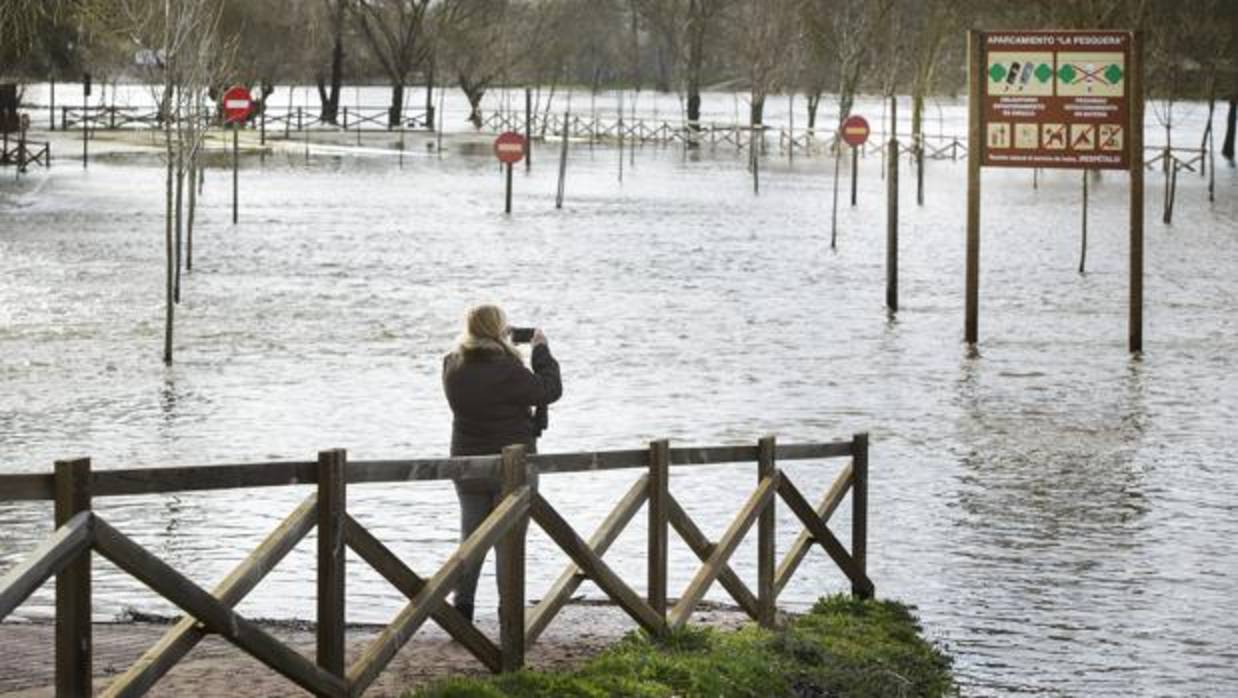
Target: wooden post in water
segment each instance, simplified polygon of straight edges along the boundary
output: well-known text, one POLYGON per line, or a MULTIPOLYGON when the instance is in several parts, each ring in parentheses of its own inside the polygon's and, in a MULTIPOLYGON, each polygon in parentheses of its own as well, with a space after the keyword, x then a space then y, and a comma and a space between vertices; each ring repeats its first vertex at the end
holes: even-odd
POLYGON ((1130 142, 1130 198, 1129 202, 1130 218, 1130 302, 1128 336, 1130 353, 1141 353, 1143 346, 1143 257, 1144 235, 1144 194, 1143 139, 1144 115, 1143 52, 1142 43, 1144 32, 1133 32, 1130 56, 1132 65, 1128 69, 1128 88, 1130 92, 1129 124, 1127 130, 1130 142))
POLYGON ((650 442, 649 449, 650 463, 648 485, 649 491, 648 514, 648 599, 651 607, 664 620, 667 612, 667 592, 669 535, 668 522, 669 500, 669 442, 665 439, 650 442))
MULTIPOLYGON (((887 270, 886 305, 890 312, 898 312, 898 218, 899 196, 899 145, 896 128, 891 131, 889 146, 887 182, 887 270)), ((896 125, 897 97, 891 96, 891 123, 896 125)))
POLYGON ((526 171, 531 171, 532 161, 532 119, 533 115, 532 104, 532 89, 526 87, 525 92, 525 153, 526 171))
POLYGON ((921 123, 921 133, 914 134, 915 144, 915 153, 917 172, 917 206, 924 206, 924 146, 923 126, 921 123))
POLYGON ((436 151, 437 155, 441 160, 442 154, 444 125, 445 121, 444 102, 445 89, 440 88, 439 95, 439 107, 437 111, 436 151))
POLYGON ((559 163, 558 184, 556 196, 556 209, 562 209, 565 192, 565 185, 568 151, 568 142, 570 118, 570 110, 565 111, 564 123, 561 140, 561 149, 559 163))
POLYGON ((857 204, 858 172, 858 165, 859 147, 851 146, 852 156, 851 189, 850 205, 854 208, 857 204))
MULTIPOLYGON (((776 527, 775 504, 778 499, 774 496, 764 508, 759 516, 757 525, 758 561, 758 572, 757 591, 760 625, 767 628, 774 627, 776 616, 776 592, 774 582, 776 567, 776 527)), ((776 476, 775 452, 776 448, 775 437, 771 435, 761 438, 758 443, 758 486, 768 478, 776 476)))
MULTIPOLYGON (((757 135, 759 131, 757 123, 750 126, 749 146, 750 154, 750 163, 753 179, 753 185, 754 195, 759 195, 760 187, 759 169, 760 159, 760 153, 757 141, 757 135)), ((763 132, 762 133, 761 139, 763 143, 763 132)))
POLYGON ((1082 200, 1081 223, 1081 253, 1079 265, 1079 274, 1085 273, 1085 268, 1087 252, 1088 236, 1088 172, 1086 169, 1082 171, 1082 200))
MULTIPOLYGON (((867 577, 866 555, 867 543, 867 519, 869 438, 867 433, 860 433, 853 436, 853 480, 851 496, 852 500, 852 535, 851 554, 856 568, 863 577, 867 577)), ((860 598, 872 598, 873 589, 860 587, 853 584, 853 594, 860 598)))
POLYGON ((981 130, 983 70, 982 62, 983 34, 976 29, 968 32, 969 122, 967 157, 968 163, 966 269, 965 316, 965 343, 974 346, 978 341, 978 300, 980 237, 980 176, 984 142, 981 130))
MULTIPOLYGON (((56 698, 73 698, 92 695, 91 555, 88 548, 57 575, 55 584, 56 698)), ((91 510, 91 463, 89 459, 55 461, 55 499, 54 514, 56 527, 64 526, 75 514, 91 510)))
POLYGON ((617 129, 619 153, 618 162, 618 179, 621 184, 623 180, 623 156, 625 136, 624 131, 624 114, 623 93, 620 89, 618 92, 618 116, 617 129))
POLYGON ((831 250, 836 249, 837 231, 837 221, 838 199, 840 165, 842 141, 841 140, 841 124, 840 128, 836 129, 832 145, 832 147, 835 151, 835 162, 833 182, 833 192, 831 226, 831 250))
POLYGON ((238 224, 238 209, 239 181, 238 171, 239 169, 239 124, 235 123, 232 125, 233 131, 233 175, 232 220, 233 225, 238 224))
POLYGON ((346 486, 345 471, 347 458, 344 449, 332 449, 318 453, 318 507, 317 512, 318 546, 317 577, 317 663, 323 669, 339 677, 344 678, 345 660, 345 558, 346 486))
POLYGON ((792 91, 788 97, 789 104, 788 109, 789 109, 788 116, 789 121, 788 134, 788 163, 793 165, 794 159, 795 140, 794 133, 794 92, 792 91))
MULTIPOLYGON (((525 650, 525 544, 529 515, 527 510, 496 545, 500 599, 499 606, 501 666, 503 672, 516 672, 523 666, 525 650)), ((530 480, 524 445, 513 445, 503 449, 501 463, 502 497, 507 497, 528 484, 530 480)))
POLYGON ((506 175, 505 211, 505 214, 511 214, 512 210, 512 196, 513 168, 512 163, 505 163, 506 175))
POLYGON ((89 129, 88 106, 88 100, 90 88, 88 78, 84 88, 82 116, 81 120, 83 137, 83 155, 82 162, 84 170, 88 168, 88 145, 89 129))

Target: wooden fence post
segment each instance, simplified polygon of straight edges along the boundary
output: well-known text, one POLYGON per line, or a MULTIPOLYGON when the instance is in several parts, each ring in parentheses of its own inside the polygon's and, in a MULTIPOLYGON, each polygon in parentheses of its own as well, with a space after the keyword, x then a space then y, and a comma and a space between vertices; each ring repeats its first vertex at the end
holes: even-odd
MULTIPOLYGON (((776 592, 774 584, 776 560, 775 535, 776 529, 775 506, 777 496, 769 500, 758 520, 758 579, 757 588, 759 615, 758 621, 763 627, 770 628, 774 626, 776 613, 776 592)), ((758 443, 758 486, 767 478, 774 477, 776 470, 775 455, 776 443, 773 434, 760 439, 758 443)))
MULTIPOLYGON (((88 549, 56 576, 55 592, 56 614, 55 626, 56 648, 56 697, 70 698, 92 695, 91 553, 88 549)), ((87 459, 55 461, 55 492, 54 515, 56 528, 66 524, 74 515, 91 509, 91 461, 87 459)))
MULTIPOLYGON (((854 434, 853 443, 852 529, 851 554, 857 569, 863 576, 867 577, 866 555, 867 537, 868 464, 869 444, 869 437, 867 433, 854 434)), ((873 589, 866 589, 853 585, 853 594, 860 598, 872 598, 873 589)))
POLYGON ((648 599, 651 607, 665 620, 667 609, 668 545, 668 526, 669 442, 665 438, 649 443, 649 491, 648 514, 649 518, 648 533, 648 599))
MULTIPOLYGON (((527 510, 499 542, 496 551, 498 567, 500 602, 499 608, 501 667, 502 672, 516 672, 523 667, 525 648, 525 546, 529 515, 527 510)), ((502 497, 506 498, 529 482, 525 446, 514 445, 504 448, 501 461, 502 497)))
POLYGON ((345 549, 346 495, 345 482, 346 452, 342 449, 319 451, 317 468, 318 484, 318 522, 317 619, 317 662, 320 667, 334 675, 343 678, 345 665, 345 549))

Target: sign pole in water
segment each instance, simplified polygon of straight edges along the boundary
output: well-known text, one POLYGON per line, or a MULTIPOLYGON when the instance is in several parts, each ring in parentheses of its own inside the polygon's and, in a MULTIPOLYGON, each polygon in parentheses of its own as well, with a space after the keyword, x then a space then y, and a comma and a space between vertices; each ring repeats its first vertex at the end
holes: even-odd
POLYGON ((844 121, 841 127, 842 139, 852 148, 851 199, 851 206, 855 206, 857 202, 858 154, 858 149, 866 143, 871 131, 869 124, 862 116, 853 115, 844 121))
MULTIPOLYGON (((83 169, 88 169, 88 151, 89 121, 88 114, 89 104, 88 99, 91 94, 92 83, 90 73, 85 73, 83 77, 83 106, 82 115, 83 145, 83 169)), ((62 129, 64 125, 62 121, 62 129)))
POLYGON ((239 162, 239 130, 241 125, 249 116, 253 107, 253 103, 249 90, 242 86, 233 86, 224 93, 222 103, 222 109, 225 123, 231 125, 233 130, 233 196, 232 221, 235 226, 238 222, 239 162))
POLYGON ((512 210, 512 173, 513 165, 525 157, 526 139, 518 133, 509 131, 499 135, 494 142, 494 151, 497 158, 506 168, 506 182, 505 213, 510 214, 512 210))
POLYGON ((974 347, 978 340, 978 304, 981 167, 1003 167, 1128 170, 1130 174, 1130 288, 1129 351, 1142 352, 1143 254, 1143 103, 1140 37, 1137 33, 1116 31, 1060 31, 986 32, 974 31, 969 32, 969 132, 965 340, 974 347))

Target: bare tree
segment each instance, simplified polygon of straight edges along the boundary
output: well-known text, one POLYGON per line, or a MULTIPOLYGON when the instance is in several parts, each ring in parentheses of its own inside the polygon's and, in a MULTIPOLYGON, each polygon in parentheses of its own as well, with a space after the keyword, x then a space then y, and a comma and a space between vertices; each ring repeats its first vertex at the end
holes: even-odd
POLYGON ((728 13, 729 27, 737 66, 746 78, 750 88, 750 125, 763 124, 763 110, 767 96, 782 89, 794 74, 798 59, 794 54, 798 24, 798 0, 737 0, 728 13))
POLYGON ((388 119, 389 126, 398 126, 402 120, 405 84, 412 72, 428 61, 432 45, 427 36, 426 27, 431 0, 366 0, 351 4, 351 11, 370 51, 391 83, 392 93, 388 119))
POLYGON ((687 120, 690 128, 700 130, 700 114, 701 90, 704 80, 710 40, 716 36, 722 13, 733 0, 633 0, 633 4, 651 30, 658 36, 661 44, 677 52, 677 61, 681 68, 679 72, 686 97, 687 120))
POLYGON ((206 134, 205 126, 214 110, 206 104, 207 94, 214 82, 226 79, 234 47, 225 45, 218 34, 222 5, 220 0, 94 0, 87 8, 87 14, 98 27, 124 37, 135 48, 155 58, 146 68, 152 93, 159 107, 161 131, 164 143, 165 191, 166 308, 163 362, 172 364, 175 306, 179 299, 179 283, 185 175, 195 164, 206 134))
POLYGON ((335 124, 338 118, 344 59, 344 35, 347 23, 349 0, 322 0, 323 4, 319 9, 321 13, 317 22, 311 22, 311 27, 318 27, 331 37, 331 57, 329 69, 329 85, 321 69, 316 72, 315 81, 321 105, 320 120, 325 123, 335 124))
POLYGON ((805 0, 804 19, 815 28, 808 35, 812 41, 820 42, 832 52, 836 73, 839 110, 839 124, 849 116, 865 71, 875 55, 874 44, 879 31, 890 14, 894 0, 805 0))
POLYGON ((500 79, 509 78, 527 65, 535 52, 557 32, 567 30, 563 25, 572 14, 558 11, 556 4, 529 0, 444 0, 433 19, 433 25, 438 37, 438 56, 451 70, 470 104, 469 120, 478 128, 482 126, 481 101, 487 91, 500 79))

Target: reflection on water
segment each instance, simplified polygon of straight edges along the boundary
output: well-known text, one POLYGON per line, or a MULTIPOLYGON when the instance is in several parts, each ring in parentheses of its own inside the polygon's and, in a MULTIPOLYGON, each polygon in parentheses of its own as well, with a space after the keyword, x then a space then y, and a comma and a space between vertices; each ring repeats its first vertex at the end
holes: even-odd
MULTIPOLYGON (((903 206, 900 314, 884 314, 884 190, 874 158, 862 161, 858 207, 840 208, 838 250, 829 250, 830 162, 769 158, 758 198, 735 151, 644 148, 618 185, 615 151, 579 143, 571 153, 566 210, 554 212, 555 167, 518 173, 515 217, 502 217, 502 175, 488 155, 408 153, 403 170, 391 159, 275 153, 243 162, 242 226, 230 226, 230 180, 221 169, 207 174, 191 272, 177 316, 177 364, 161 367, 163 258, 158 160, 118 157, 0 186, 0 255, 0 469, 42 473, 58 458, 89 454, 98 468, 313 458, 317 450, 344 445, 354 460, 446 453, 449 419, 436 372, 468 304, 497 299, 515 319, 544 327, 561 358, 567 390, 542 447, 547 451, 635 448, 659 436, 695 444, 744 442, 773 431, 784 441, 822 440, 873 433, 870 567, 879 594, 916 603, 930 633, 958 657, 958 672, 972 694, 1221 695, 1238 690, 1238 593, 1238 486, 1230 425, 1238 422, 1234 298, 1238 297, 1235 171, 1219 170, 1217 206, 1207 208, 1199 179, 1182 178, 1175 227, 1149 226, 1145 358, 1126 355, 1125 183, 1108 176, 1094 186, 1089 274, 1077 275, 1077 178, 1049 173, 1033 191, 1024 172, 986 172, 980 358, 962 348, 963 166, 930 162, 926 207, 903 206)), ((204 586, 218 582, 312 490, 302 487, 97 500, 101 515, 204 586)), ((421 574, 431 575, 455 547, 458 513, 449 483, 351 487, 349 510, 421 574)), ((752 466, 673 470, 672 490, 709 536, 719 536, 756 482, 752 466)), ((240 607, 251 616, 313 617, 313 534, 240 607)), ((583 534, 593 530, 637 472, 543 477, 543 492, 583 534)), ((50 505, 0 504, 0 569, 11 567, 50 530, 50 505)), ((176 612, 139 584, 98 560, 95 614, 176 612)), ((373 572, 349 558, 349 620, 388 621, 404 600, 373 572)), ((792 609, 848 585, 824 554, 813 552, 781 600, 792 609)), ((644 578, 644 517, 637 517, 606 558, 639 588, 644 578)), ((531 598, 537 598, 567 562, 544 535, 529 540, 531 598)), ((823 492, 842 463, 790 463, 786 471, 805 491, 823 492)), ((697 568, 690 550, 674 543, 671 589, 683 589, 697 568)), ((734 558, 737 573, 752 582, 756 547, 747 540, 734 558)), ((50 585, 19 610, 28 617, 52 612, 50 585)), ((792 542, 796 523, 779 508, 779 548, 792 542)), ((493 567, 486 568, 479 604, 494 605, 493 567)), ((847 541, 846 503, 832 526, 847 541)))

